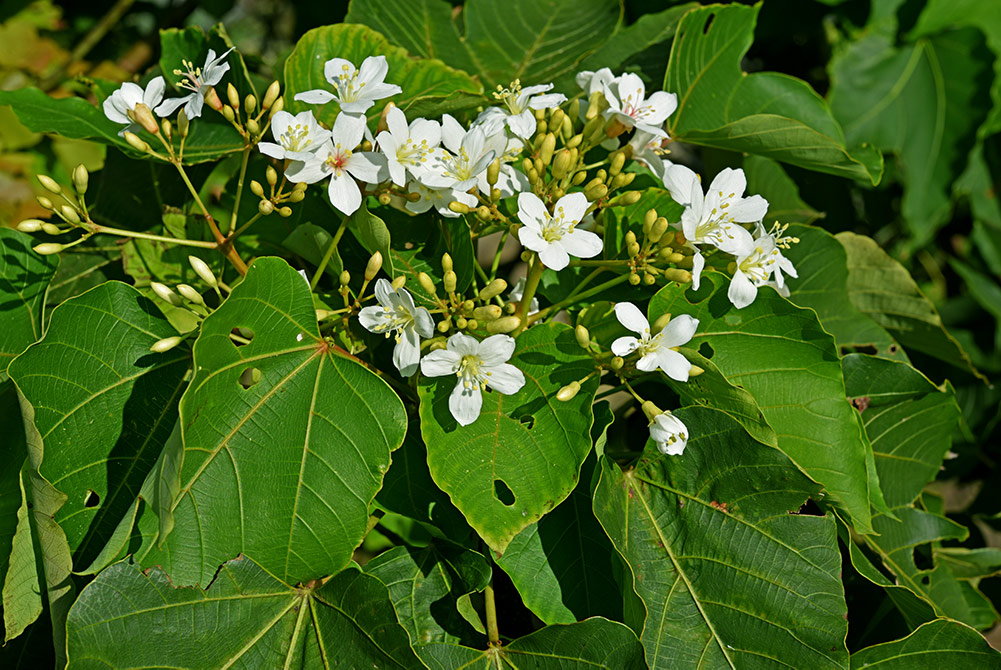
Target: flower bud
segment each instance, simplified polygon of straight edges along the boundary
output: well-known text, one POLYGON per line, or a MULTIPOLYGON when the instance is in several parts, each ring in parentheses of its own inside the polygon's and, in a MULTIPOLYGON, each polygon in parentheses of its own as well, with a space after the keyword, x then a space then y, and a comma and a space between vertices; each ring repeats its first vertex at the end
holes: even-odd
POLYGON ((388 131, 388 115, 391 110, 397 106, 394 103, 390 102, 383 107, 376 130, 376 135, 384 131, 388 131))
POLYGON ((573 166, 571 159, 571 151, 567 149, 563 149, 556 154, 551 168, 553 177, 556 179, 563 179, 565 176, 573 166))
POLYGON ((182 139, 186 138, 189 132, 190 127, 189 120, 183 107, 179 111, 177 117, 177 127, 179 135, 182 139))
POLYGON ((521 319, 516 316, 505 316, 492 321, 487 326, 487 331, 491 334, 508 333, 518 328, 521 324, 521 319))
POLYGON ((453 262, 451 257, 448 253, 444 253, 442 257, 441 265, 443 272, 448 272, 453 270, 453 262))
POLYGON ((277 100, 280 93, 280 83, 276 80, 269 85, 262 102, 262 109, 269 109, 275 102, 277 100))
POLYGON ((527 175, 529 171, 534 168, 534 164, 530 158, 525 158, 522 163, 522 171, 527 175))
POLYGON ((25 233, 32 233, 37 232, 42 229, 42 227, 45 222, 37 219, 27 219, 17 224, 16 229, 25 233))
POLYGON ((150 347, 150 351, 156 353, 163 353, 172 349, 182 342, 183 338, 179 336, 172 336, 157 341, 150 347))
POLYGON ((54 194, 60 194, 62 191, 61 187, 57 182, 47 175, 40 174, 36 176, 40 183, 45 189, 54 194))
POLYGON ((686 259, 685 255, 679 252, 675 251, 668 256, 667 261, 673 263, 679 263, 686 259))
POLYGON ((377 274, 381 268, 383 263, 383 258, 381 252, 375 251, 370 258, 367 264, 364 275, 365 281, 371 281, 377 274))
POLYGON ((264 190, 262 185, 256 180, 252 180, 250 184, 250 188, 252 193, 256 196, 260 198, 264 198, 264 190))
POLYGON ((59 235, 63 233, 63 230, 58 226, 48 222, 43 222, 41 225, 41 230, 45 233, 49 235, 59 235))
POLYGON ((235 113, 232 108, 227 106, 222 108, 221 112, 223 116, 227 121, 234 122, 235 118, 235 113))
POLYGON ((563 119, 565 118, 565 114, 561 108, 557 108, 552 111, 550 115, 549 124, 550 128, 555 129, 561 129, 563 124, 563 119))
POLYGON ((654 223, 647 238, 653 243, 658 243, 666 231, 668 226, 667 220, 663 217, 659 217, 654 223))
POLYGON ((257 98, 252 94, 248 94, 244 100, 244 109, 248 115, 254 113, 257 107, 257 98))
POLYGON ((451 318, 445 318, 444 320, 438 323, 437 328, 438 332, 444 333, 448 331, 451 327, 451 318))
POLYGON ((282 111, 284 107, 284 103, 283 98, 279 97, 273 104, 270 109, 269 114, 269 119, 274 116, 277 112, 282 111))
POLYGON ((293 190, 291 194, 289 195, 288 200, 293 203, 297 203, 302 201, 305 197, 304 191, 300 190, 293 190))
POLYGON ((201 305, 204 304, 204 300, 199 292, 191 286, 187 284, 180 284, 176 287, 179 294, 184 298, 190 302, 201 305))
POLYGON ((475 319, 470 318, 466 322, 466 327, 471 330, 476 330, 479 326, 479 322, 475 319))
POLYGON ((480 291, 478 295, 479 299, 484 301, 488 301, 501 294, 506 290, 508 285, 505 280, 499 278, 493 280, 480 291))
POLYGON ((450 270, 444 273, 443 284, 445 291, 450 294, 455 292, 457 284, 457 277, 454 271, 450 270))
POLYGON ((585 189, 584 194, 588 201, 592 202, 600 199, 606 196, 608 192, 608 188, 605 184, 599 183, 585 189))
POLYGON ((455 324, 456 328, 461 330, 466 328, 468 324, 467 320, 463 317, 456 317, 455 324))
POLYGON ((34 246, 32 250, 41 255, 50 255, 58 253, 64 248, 64 245, 55 243, 44 243, 34 246))
POLYGON ((639 254, 640 250, 640 245, 636 242, 632 242, 627 245, 627 252, 630 257, 635 257, 639 254))
POLYGON ((583 139, 583 134, 577 134, 570 138, 570 140, 566 143, 565 147, 568 149, 573 149, 579 146, 583 139))
POLYGON ((546 134, 540 148, 539 158, 543 165, 548 166, 552 161, 554 150, 555 150, 556 138, 552 132, 546 134))
POLYGON ((69 222, 75 224, 80 224, 80 218, 75 208, 74 208, 67 204, 65 204, 60 206, 59 211, 63 218, 69 222))
POLYGON ((261 214, 266 216, 272 214, 275 208, 273 204, 270 200, 262 199, 259 203, 258 209, 261 214))
POLYGON ((218 281, 208 265, 201 259, 195 256, 189 255, 188 258, 189 263, 195 273, 205 282, 211 287, 215 287, 218 285, 218 281))
POLYGON ((603 110, 602 108, 605 103, 605 99, 601 91, 595 91, 589 95, 587 112, 586 110, 585 117, 589 122, 590 121, 596 118, 600 118, 600 115, 603 110))
POLYGON ((385 206, 390 204, 392 200, 390 193, 384 191, 378 195, 377 199, 378 199, 379 203, 385 206))
POLYGON ((656 209, 651 208, 646 212, 644 216, 643 226, 645 232, 650 230, 655 222, 658 216, 656 209))
POLYGON ((83 164, 79 164, 73 171, 72 178, 75 190, 81 196, 85 194, 87 190, 89 182, 89 172, 83 164))
POLYGON ((499 177, 500 164, 500 159, 498 158, 493 161, 487 168, 487 182, 492 187, 496 185, 499 177))
POLYGON ((254 119, 248 119, 246 126, 248 132, 252 135, 260 135, 260 126, 258 122, 254 119))
POLYGON ((429 341, 429 351, 433 351, 446 349, 447 345, 447 340, 443 337, 435 337, 429 341))
POLYGON ((559 390, 556 395, 556 399, 562 402, 568 401, 575 397, 580 390, 580 386, 579 382, 575 381, 566 385, 559 390))
POLYGON ((632 172, 624 173, 626 172, 615 175, 612 179, 610 185, 610 189, 621 189, 631 184, 639 173, 632 172))
POLYGON ((609 362, 609 367, 614 371, 620 370, 624 365, 624 359, 619 356, 614 356, 609 362))
POLYGON ((128 131, 124 131, 124 138, 131 147, 141 153, 149 153, 150 149, 149 145, 135 134, 128 131))
POLYGON ((630 285, 636 286, 636 285, 640 284, 641 280, 640 276, 634 273, 629 276, 628 281, 630 285))
POLYGON ((148 106, 142 103, 137 103, 132 111, 132 115, 139 124, 149 133, 155 135, 159 132, 159 126, 156 118, 148 106))
POLYGON ((576 186, 581 184, 587 177, 587 173, 583 171, 575 173, 574 177, 572 178, 571 183, 576 186))
POLYGON ((461 305, 461 309, 465 312, 472 312, 475 306, 473 300, 468 299, 463 301, 461 305))
POLYGON ((277 210, 280 216, 280 217, 287 218, 292 215, 292 209, 287 206, 283 206, 277 210))
MULTIPOLYGON (((612 201, 607 204, 612 207, 625 206, 629 206, 635 204, 641 199, 642 195, 641 191, 631 191, 624 193, 612 201)), ((636 173, 628 173, 632 175, 636 173)))
POLYGON ((627 245, 631 245, 637 243, 637 238, 634 232, 630 230, 624 235, 624 240, 627 245))
POLYGON ((423 272, 418 273, 418 282, 424 291, 432 296, 436 296, 436 288, 430 276, 423 272))
POLYGON ((151 281, 150 286, 156 295, 166 302, 170 303, 171 305, 178 306, 182 305, 182 301, 175 292, 162 283, 151 281))
POLYGON ((224 106, 214 87, 210 87, 204 96, 204 100, 214 111, 223 111, 224 106))
POLYGON ((670 322, 671 317, 671 313, 665 313, 656 319, 651 327, 651 331, 654 335, 662 331, 665 326, 670 322))
POLYGON ((644 285, 652 285, 655 283, 656 279, 654 275, 646 271, 642 277, 642 281, 644 285))
POLYGON ((339 278, 339 284, 344 285, 348 285, 350 281, 350 273, 345 270, 340 273, 339 278))
POLYGON ((643 402, 641 407, 648 420, 652 422, 658 415, 663 414, 663 412, 656 404, 648 400, 643 402))
POLYGON ((588 350, 590 346, 589 330, 584 325, 577 325, 575 329, 575 335, 578 345, 583 349, 588 350))
POLYGON ((448 208, 452 211, 458 214, 468 214, 470 210, 467 204, 458 201, 453 201, 449 203, 448 208))
POLYGON ((36 199, 39 205, 44 208, 50 210, 54 210, 54 205, 50 199, 44 196, 37 196, 36 199))
POLYGON ((614 177, 620 173, 624 165, 625 159, 625 154, 621 151, 616 151, 611 154, 611 158, 608 170, 608 174, 614 177))
POLYGON ((670 281, 682 283, 688 283, 692 281, 692 275, 690 271, 676 268, 670 268, 663 271, 664 277, 670 281))
POLYGON ((268 165, 266 171, 266 179, 269 185, 274 186, 277 182, 277 178, 278 178, 276 170, 270 165, 268 165))
POLYGON ((488 305, 486 306, 479 307, 473 310, 473 317, 478 320, 487 321, 491 321, 500 318, 503 312, 500 306, 496 305, 488 305))
POLYGON ((161 123, 163 134, 166 140, 169 142, 172 140, 173 134, 173 126, 169 119, 162 119, 161 123))
POLYGON ((539 172, 533 167, 526 174, 530 184, 534 186, 534 185, 538 183, 540 178, 539 172))
POLYGON ((391 285, 394 290, 397 290, 405 285, 407 279, 405 275, 401 275, 396 277, 392 280, 391 285))
POLYGON ((567 116, 570 120, 575 122, 579 119, 580 109, 580 102, 579 98, 574 98, 570 103, 566 112, 567 116))
POLYGON ((232 83, 228 83, 226 92, 228 101, 231 107, 235 108, 239 108, 240 104, 239 94, 236 88, 232 83))

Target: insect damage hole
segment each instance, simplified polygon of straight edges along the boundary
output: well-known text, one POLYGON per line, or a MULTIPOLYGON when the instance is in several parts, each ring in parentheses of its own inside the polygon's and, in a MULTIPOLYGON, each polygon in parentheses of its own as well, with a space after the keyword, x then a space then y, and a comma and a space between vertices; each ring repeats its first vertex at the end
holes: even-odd
POLYGON ((248 367, 240 375, 238 382, 244 390, 248 390, 260 381, 262 374, 258 368, 252 367, 248 367))
POLYGON ((496 479, 494 482, 494 487, 495 497, 504 505, 509 507, 515 504, 515 497, 513 493, 506 483, 500 479, 496 479))
POLYGON ((100 503, 100 496, 95 491, 88 489, 85 495, 84 502, 84 506, 87 508, 93 508, 97 507, 100 503))
POLYGON ((252 329, 243 327, 234 327, 229 334, 230 341, 238 348, 250 344, 255 335, 254 331, 252 329))

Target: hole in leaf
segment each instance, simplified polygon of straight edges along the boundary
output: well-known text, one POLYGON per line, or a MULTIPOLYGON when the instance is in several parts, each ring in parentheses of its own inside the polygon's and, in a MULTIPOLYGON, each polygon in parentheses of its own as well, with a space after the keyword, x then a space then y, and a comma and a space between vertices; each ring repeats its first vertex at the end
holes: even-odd
POLYGON ((699 289, 697 290, 690 288, 686 290, 684 294, 687 301, 691 304, 697 304, 703 302, 712 295, 713 287, 712 283, 708 281, 703 281, 699 289))
POLYGON ((525 414, 519 418, 520 423, 526 426, 526 428, 530 430, 534 425, 534 416, 529 414, 525 414))
POLYGON ((915 566, 921 571, 931 571, 935 566, 931 554, 926 545, 921 547, 916 547, 913 551, 913 557, 915 566))
POLYGON ((262 374, 258 368, 252 367, 248 367, 240 374, 239 383, 245 390, 249 389, 255 385, 260 381, 262 374))
POLYGON ((707 359, 711 359, 714 355, 714 350, 711 345, 707 342, 703 342, 700 346, 698 350, 699 354, 707 359))
POLYGON ((716 14, 710 14, 703 28, 703 33, 707 35, 713 22, 716 14))
POLYGON ((512 506, 515 502, 515 497, 513 493, 506 483, 499 479, 495 479, 494 484, 495 496, 500 502, 506 506, 512 506))
POLYGON ((85 508, 93 508, 97 507, 100 503, 100 497, 95 491, 88 489, 85 495, 84 504, 85 508))
POLYGON ((822 517, 826 515, 824 513, 812 498, 808 498, 798 510, 792 513, 799 515, 815 516, 822 517))
POLYGON ((890 355, 895 354, 899 351, 899 348, 897 344, 892 344, 888 346, 887 351, 890 355))
POLYGON ((234 327, 230 332, 229 337, 234 346, 241 347, 251 343, 255 335, 254 331, 252 329, 240 327, 234 327))

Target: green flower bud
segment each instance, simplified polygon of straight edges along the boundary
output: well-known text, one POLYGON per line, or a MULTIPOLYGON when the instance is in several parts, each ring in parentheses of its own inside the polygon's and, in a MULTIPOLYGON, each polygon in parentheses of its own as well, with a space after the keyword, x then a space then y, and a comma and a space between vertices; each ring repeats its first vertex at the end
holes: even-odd
POLYGON ((135 150, 145 154, 150 152, 150 148, 148 144, 136 135, 128 131, 124 132, 124 137, 128 144, 135 150))
POLYGON ((78 195, 84 195, 87 191, 89 180, 89 172, 83 164, 79 164, 74 170, 72 176, 74 187, 78 195))
POLYGON ((177 290, 182 297, 190 302, 201 305, 204 305, 204 300, 198 291, 188 284, 180 284, 177 286, 177 290))
POLYGON ((584 194, 589 202, 593 202, 606 196, 608 192, 607 185, 600 183, 585 189, 584 194))
POLYGON ((556 137, 552 132, 546 134, 541 144, 539 156, 542 165, 547 166, 552 162, 553 155, 556 143, 556 137))
POLYGON ((250 189, 252 193, 256 196, 260 198, 264 198, 264 190, 262 184, 256 180, 252 180, 250 184, 250 189))
POLYGON ((260 213, 265 216, 269 215, 274 212, 274 205, 270 200, 262 199, 259 203, 258 208, 260 213))
POLYGON ((195 256, 189 255, 188 258, 189 263, 195 273, 205 282, 211 287, 215 288, 218 284, 218 281, 208 265, 201 259, 195 256))
POLYGON ((648 235, 648 239, 653 243, 658 243, 661 239, 666 231, 668 226, 667 220, 663 217, 658 217, 654 223, 648 235))
POLYGON ((641 280, 640 276, 636 273, 630 275, 628 280, 629 284, 634 286, 640 284, 641 280))
POLYGON ((37 219, 27 219, 17 224, 16 229, 25 233, 32 233, 37 232, 42 229, 42 227, 45 222, 37 219))
POLYGON ((609 363, 609 367, 614 371, 620 370, 624 365, 624 360, 621 356, 616 356, 611 359, 609 363))
POLYGON ((448 253, 444 253, 442 257, 441 265, 443 272, 448 272, 453 270, 453 262, 451 257, 448 253))
POLYGON ((493 280, 480 291, 478 295, 479 299, 483 301, 488 301, 501 294, 506 290, 508 285, 505 280, 499 278, 493 280))
POLYGON ((704 373, 705 371, 704 369, 698 366, 692 365, 689 374, 690 378, 698 376, 704 373))
POLYGON ((418 275, 418 282, 424 291, 432 296, 436 296, 436 288, 432 280, 429 275, 421 271, 418 275))
POLYGON ((80 218, 75 208, 67 204, 65 204, 59 207, 59 212, 69 223, 80 224, 80 218))
POLYGON ((394 290, 397 290, 405 285, 407 279, 405 275, 401 275, 396 277, 392 280, 391 285, 394 290))
POLYGON ((302 201, 305 196, 303 190, 293 190, 291 194, 289 195, 288 200, 293 203, 297 203, 302 201))
POLYGON ((256 136, 261 134, 259 123, 254 119, 248 119, 246 126, 247 129, 250 134, 256 136))
POLYGON ((651 328, 652 334, 656 334, 663 330, 663 329, 670 321, 672 315, 669 313, 665 313, 656 319, 653 324, 651 328))
POLYGON ((656 209, 652 208, 646 212, 644 216, 643 227, 644 225, 644 231, 651 229, 658 216, 656 209))
POLYGON ((156 353, 163 353, 172 349, 182 342, 183 338, 179 336, 172 336, 157 341, 150 347, 150 351, 156 353))
POLYGON ((275 186, 278 180, 278 176, 276 171, 272 165, 268 165, 266 169, 266 179, 270 186, 275 186))
POLYGON ((487 321, 491 321, 500 318, 503 312, 500 306, 496 305, 488 305, 486 306, 479 307, 473 310, 473 317, 478 320, 487 321))
POLYGON ((455 292, 457 284, 457 277, 454 271, 449 270, 444 273, 443 284, 445 291, 450 294, 455 292))
POLYGON ((575 381, 566 385, 559 390, 556 395, 556 399, 562 402, 568 401, 575 397, 580 390, 580 386, 579 382, 575 381))
POLYGON ((584 325, 577 325, 575 329, 575 335, 578 345, 583 349, 588 350, 590 346, 589 330, 584 325))
POLYGON ((449 203, 448 208, 452 211, 458 214, 468 214, 470 210, 468 205, 464 203, 457 201, 453 201, 449 203))
POLYGON ((289 218, 292 214, 292 209, 287 206, 283 206, 277 210, 280 216, 284 218, 289 218))
POLYGON ((348 285, 350 281, 350 273, 345 270, 340 273, 339 278, 339 283, 342 285, 348 285))
POLYGON ((463 317, 456 317, 455 324, 456 328, 461 330, 466 328, 468 324, 467 320, 463 317))
POLYGON ((620 150, 611 153, 608 174, 614 177, 620 173, 624 165, 625 159, 625 154, 620 150))
POLYGON ((58 226, 48 222, 43 222, 41 225, 41 230, 45 233, 51 235, 59 235, 63 233, 63 230, 58 226))
POLYGON ((179 135, 182 139, 187 137, 190 127, 188 118, 183 108, 181 108, 178 113, 177 118, 177 124, 179 135))
POLYGON ((659 415, 664 413, 656 404, 648 400, 643 402, 641 407, 648 420, 652 422, 659 415))
POLYGON ((269 85, 262 102, 262 109, 269 109, 275 102, 280 94, 280 83, 276 80, 269 85))
POLYGON ((487 331, 492 334, 508 333, 518 328, 521 324, 521 319, 516 316, 505 316, 492 321, 487 326, 487 331))
POLYGON ((232 107, 223 107, 221 111, 222 115, 226 120, 231 122, 235 121, 235 113, 232 107))
POLYGON ((496 185, 499 177, 500 164, 500 159, 498 158, 493 161, 487 168, 487 182, 492 187, 496 185))
POLYGON ((366 267, 364 276, 366 281, 371 281, 377 274, 381 268, 383 263, 383 259, 382 254, 377 250, 370 258, 366 267))
POLYGON ((40 174, 36 176, 40 183, 45 189, 54 194, 59 194, 62 192, 62 188, 57 182, 47 175, 40 174))
POLYGON ((278 112, 283 110, 284 106, 283 98, 279 97, 273 104, 270 109, 269 115, 269 119, 275 115, 278 112))
POLYGON ((692 281, 692 275, 690 271, 676 268, 670 268, 663 271, 664 277, 670 281, 682 283, 688 283, 692 281))
POLYGON ((254 113, 257 107, 257 101, 256 97, 252 94, 248 94, 244 100, 244 109, 248 115, 254 113))
POLYGON ((235 108, 239 108, 240 104, 239 94, 236 88, 232 83, 227 83, 227 98, 229 103, 231 107, 235 108))
POLYGON ((41 255, 50 255, 58 253, 64 248, 64 245, 55 243, 44 243, 34 246, 32 250, 41 255))
POLYGON ((150 286, 154 292, 158 297, 172 305, 177 306, 182 305, 182 300, 175 292, 165 285, 159 282, 151 281, 150 286))
POLYGON ((573 166, 571 154, 571 151, 567 149, 563 149, 556 154, 552 166, 552 174, 555 179, 563 179, 573 166))
POLYGON ((549 127, 552 129, 562 129, 565 114, 562 109, 556 108, 551 113, 549 121, 549 127))
POLYGON ((468 319, 466 323, 467 323, 467 328, 471 330, 476 330, 479 326, 479 322, 475 319, 468 319))
POLYGON ((437 329, 439 332, 444 333, 448 331, 451 327, 451 318, 447 318, 437 324, 437 329))

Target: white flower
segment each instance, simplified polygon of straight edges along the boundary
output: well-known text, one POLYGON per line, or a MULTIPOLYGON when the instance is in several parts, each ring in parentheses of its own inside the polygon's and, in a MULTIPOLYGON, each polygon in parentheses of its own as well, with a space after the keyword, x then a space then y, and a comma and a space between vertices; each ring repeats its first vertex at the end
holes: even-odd
MULTIPOLYGON (((522 275, 508 293, 508 302, 520 302, 523 296, 526 282, 526 278, 522 275)), ((538 299, 534 295, 530 303, 527 315, 530 316, 538 312, 540 307, 538 299)))
POLYGON ((441 126, 437 122, 421 118, 416 119, 408 125, 404 112, 396 107, 392 107, 386 115, 388 130, 380 133, 377 138, 379 150, 383 152, 387 158, 390 177, 395 184, 402 187, 406 184, 406 174, 408 170, 414 178, 419 178, 426 170, 441 140, 441 126))
POLYGON ((595 93, 604 91, 604 86, 612 84, 616 78, 609 68, 605 67, 595 71, 581 71, 576 75, 575 80, 578 86, 589 96, 595 93))
POLYGON ((632 158, 648 167, 663 184, 666 178, 666 171, 674 164, 663 157, 666 153, 664 148, 668 140, 662 136, 636 129, 628 144, 632 149, 632 158))
POLYGON ((747 253, 737 256, 736 268, 728 290, 728 297, 737 308, 741 309, 751 304, 756 297, 757 287, 768 284, 774 285, 781 295, 788 296, 789 292, 785 284, 783 272, 794 278, 798 277, 794 265, 780 252, 779 247, 788 248, 789 243, 799 239, 781 236, 785 229, 776 225, 771 233, 766 233, 760 223, 757 227, 757 236, 752 247, 747 253))
POLYGON ((411 181, 408 187, 409 193, 417 193, 421 196, 419 200, 406 202, 405 208, 415 214, 423 213, 434 207, 439 214, 448 218, 456 218, 461 215, 449 209, 449 204, 455 200, 475 209, 478 203, 476 197, 468 192, 446 187, 442 188, 431 188, 417 181, 411 181))
POLYGON ((112 122, 127 125, 124 129, 120 130, 118 135, 122 137, 126 131, 136 133, 141 127, 131 116, 138 104, 142 104, 151 110, 157 106, 162 101, 166 83, 161 75, 149 81, 145 89, 134 83, 126 82, 103 102, 103 110, 105 114, 112 122))
POLYGON ((299 93, 294 96, 295 100, 315 104, 324 104, 333 100, 337 101, 342 111, 353 113, 365 113, 376 101, 399 93, 403 90, 398 86, 383 83, 389 68, 384 55, 367 57, 358 70, 350 61, 340 58, 336 58, 326 61, 324 68, 324 76, 334 89, 335 94, 319 88, 299 93))
POLYGON ((183 97, 168 99, 162 102, 154 111, 161 117, 171 116, 183 104, 185 113, 188 119, 193 119, 201 116, 205 93, 212 87, 219 83, 224 75, 231 68, 226 59, 233 48, 231 48, 217 58, 213 49, 208 50, 204 68, 194 68, 193 62, 183 61, 186 71, 175 69, 173 73, 184 77, 178 82, 178 86, 192 92, 183 97))
POLYGON ((641 356, 636 365, 637 369, 648 372, 659 368, 672 379, 683 382, 688 380, 692 365, 685 357, 674 349, 690 341, 699 324, 698 320, 688 315, 680 315, 674 318, 655 336, 651 336, 650 325, 647 319, 635 305, 627 302, 620 302, 615 305, 614 311, 619 322, 628 329, 639 334, 640 338, 625 336, 616 339, 611 346, 612 352, 618 356, 626 356, 637 350, 641 356))
POLYGON ((353 151, 362 141, 365 128, 365 117, 340 113, 335 120, 331 135, 306 161, 293 163, 286 171, 286 176, 294 183, 316 183, 329 176, 328 194, 331 202, 339 211, 349 215, 358 209, 362 201, 362 194, 355 179, 370 183, 379 183, 380 157, 374 153, 353 151))
POLYGON ((678 105, 676 94, 657 91, 647 98, 645 94, 645 87, 642 80, 638 75, 626 73, 602 87, 609 107, 604 113, 606 118, 613 116, 626 126, 631 127, 664 137, 668 136, 661 127, 669 116, 674 112, 678 105))
POLYGON ((687 427, 674 415, 670 412, 663 412, 655 417, 649 426, 651 439, 657 444, 658 450, 667 455, 681 455, 686 447, 689 434, 687 427))
POLYGON ((533 193, 528 192, 518 195, 519 219, 523 225, 517 233, 523 246, 538 253, 543 266, 559 271, 568 266, 571 255, 581 258, 590 258, 601 253, 603 246, 602 239, 594 233, 577 228, 588 207, 588 202, 583 193, 574 193, 563 196, 555 205, 555 215, 550 215, 540 198, 533 193))
POLYGON ((502 394, 511 395, 520 390, 525 383, 524 375, 520 370, 507 362, 513 353, 516 341, 508 335, 493 335, 480 342, 468 335, 456 333, 447 340, 446 349, 433 351, 426 355, 420 363, 422 373, 429 377, 457 375, 458 381, 449 399, 449 408, 453 416, 459 424, 465 426, 474 422, 480 414, 482 403, 481 391, 488 387, 502 394))
MULTIPOLYGON (((760 196, 742 197, 747 185, 743 170, 726 168, 716 176, 704 196, 698 175, 683 165, 673 165, 667 170, 664 182, 674 200, 686 207, 681 220, 683 233, 689 245, 696 249, 698 244, 710 244, 727 253, 739 256, 749 253, 753 247, 753 238, 747 230, 736 224, 761 221, 769 204, 760 196)), ((693 259, 693 288, 699 289, 701 271, 705 262, 701 252, 697 252, 693 259)))
POLYGON ((279 143, 267 142, 260 142, 257 147, 262 153, 277 159, 287 159, 305 161, 312 157, 312 153, 330 136, 329 132, 320 126, 310 111, 302 112, 294 116, 284 111, 278 111, 273 117, 271 123, 271 130, 273 137, 279 143))
POLYGON ((506 140, 502 135, 496 135, 488 139, 482 127, 475 126, 466 131, 452 116, 445 114, 442 118, 441 134, 444 147, 436 150, 427 170, 420 179, 425 185, 435 188, 451 188, 466 191, 477 183, 478 177, 505 148, 506 140))
POLYGON ((410 293, 402 287, 394 290, 390 282, 381 278, 376 281, 374 291, 380 305, 363 308, 359 314, 359 320, 363 327, 373 333, 389 335, 396 332, 396 344, 393 354, 393 362, 403 376, 408 377, 416 372, 420 358, 420 346, 421 338, 430 338, 434 332, 434 321, 426 308, 416 306, 410 293))
POLYGON ((527 139, 535 133, 536 121, 533 110, 554 108, 566 100, 565 95, 557 93, 544 94, 553 88, 553 84, 538 85, 521 88, 520 81, 515 79, 507 90, 499 85, 493 96, 504 104, 506 108, 496 107, 487 108, 479 117, 484 118, 493 117, 504 122, 516 136, 527 139))
MULTIPOLYGON (((501 198, 507 198, 530 189, 530 184, 526 175, 509 164, 519 159, 525 145, 518 137, 509 137, 507 141, 503 154, 499 157, 501 162, 496 184, 492 188, 487 179, 487 171, 480 173, 477 180, 477 187, 480 192, 489 198, 494 187, 500 191, 501 198)), ((491 143, 491 135, 487 133, 488 143, 491 143)))

